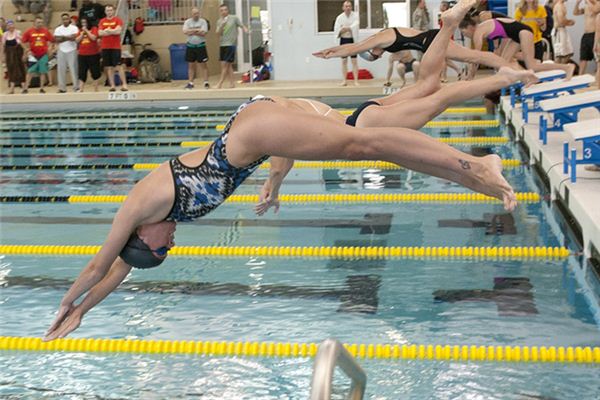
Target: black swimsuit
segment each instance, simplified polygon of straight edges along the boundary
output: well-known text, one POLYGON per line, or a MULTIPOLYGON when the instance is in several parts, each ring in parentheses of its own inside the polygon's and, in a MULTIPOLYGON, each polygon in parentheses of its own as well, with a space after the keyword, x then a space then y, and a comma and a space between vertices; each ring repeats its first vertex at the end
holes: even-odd
POLYGON ((395 41, 389 46, 383 49, 384 50, 392 53, 404 50, 413 50, 422 52, 426 52, 428 48, 431 44, 439 31, 439 29, 434 29, 426 31, 414 36, 403 36, 397 28, 393 28, 396 35, 395 41))
POLYGON ((361 104, 351 115, 347 117, 345 123, 350 126, 356 126, 356 123, 360 114, 368 107, 372 105, 376 105, 378 106, 382 105, 375 101, 370 100, 361 104))

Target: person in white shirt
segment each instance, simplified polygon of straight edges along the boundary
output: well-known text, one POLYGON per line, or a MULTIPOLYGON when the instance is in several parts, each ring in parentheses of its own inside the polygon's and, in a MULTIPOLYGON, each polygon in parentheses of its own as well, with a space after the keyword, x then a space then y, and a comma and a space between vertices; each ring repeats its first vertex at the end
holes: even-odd
POLYGON ((61 15, 62 21, 62 25, 56 28, 54 32, 55 40, 58 44, 57 59, 57 69, 59 93, 66 93, 66 76, 68 68, 71 75, 71 79, 75 91, 78 91, 77 48, 76 38, 78 34, 78 30, 77 26, 71 24, 71 19, 69 14, 65 13, 61 15))
MULTIPOLYGON (((351 1, 347 0, 343 2, 343 13, 337 16, 334 26, 334 30, 336 39, 339 38, 339 45, 351 44, 358 40, 359 18, 357 13, 353 11, 353 5, 351 1)), ((351 59, 353 71, 354 84, 358 87, 358 74, 357 55, 352 55, 351 59)), ((342 59, 342 67, 343 79, 340 86, 347 86, 347 74, 348 70, 347 61, 347 56, 342 59)))

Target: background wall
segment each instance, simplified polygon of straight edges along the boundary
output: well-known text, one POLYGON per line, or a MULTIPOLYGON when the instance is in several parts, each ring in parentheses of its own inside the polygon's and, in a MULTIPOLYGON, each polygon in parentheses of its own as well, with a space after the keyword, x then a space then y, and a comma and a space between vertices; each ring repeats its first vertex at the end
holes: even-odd
MULTIPOLYGON (((341 63, 339 59, 322 60, 311 56, 313 52, 338 44, 333 33, 317 33, 317 25, 316 2, 312 0, 271 0, 271 17, 273 65, 275 79, 282 80, 335 79, 341 78, 341 63)), ((368 68, 375 77, 384 78, 387 68, 387 55, 382 59, 372 63, 358 58, 359 68, 368 68)), ((369 32, 361 31, 360 36, 361 40, 369 36, 369 32)), ((342 3, 340 0, 340 14, 342 3)))

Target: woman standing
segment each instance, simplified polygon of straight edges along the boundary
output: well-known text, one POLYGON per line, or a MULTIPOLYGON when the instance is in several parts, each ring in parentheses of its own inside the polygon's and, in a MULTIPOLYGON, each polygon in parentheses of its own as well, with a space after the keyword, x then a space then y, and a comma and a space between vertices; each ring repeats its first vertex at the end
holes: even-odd
POLYGON ((543 61, 544 47, 542 41, 542 31, 546 31, 546 22, 547 14, 546 9, 538 4, 538 0, 521 0, 516 10, 514 19, 519 22, 521 22, 531 28, 533 33, 534 49, 534 58, 543 61))
POLYGON ((23 49, 21 45, 21 32, 15 28, 14 22, 8 19, 6 29, 2 37, 3 60, 5 61, 7 69, 9 85, 9 94, 14 94, 15 85, 21 86, 25 79, 26 72, 25 69, 23 49))

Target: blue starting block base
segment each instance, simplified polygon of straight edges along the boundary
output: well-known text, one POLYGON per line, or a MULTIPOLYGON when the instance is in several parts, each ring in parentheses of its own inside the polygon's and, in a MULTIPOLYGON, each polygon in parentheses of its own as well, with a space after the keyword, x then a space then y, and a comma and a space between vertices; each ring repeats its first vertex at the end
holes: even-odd
POLYGON ((583 142, 583 157, 577 160, 577 150, 573 147, 569 152, 569 143, 565 142, 563 146, 564 155, 563 168, 563 172, 568 175, 570 170, 570 179, 574 184, 576 181, 576 166, 579 164, 600 164, 600 134, 597 135, 579 139, 583 142))

